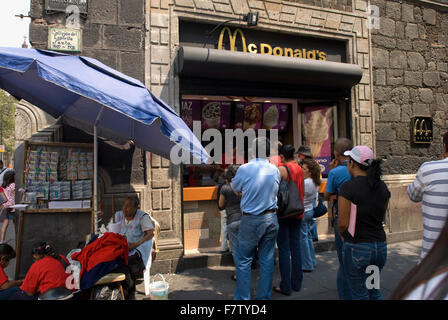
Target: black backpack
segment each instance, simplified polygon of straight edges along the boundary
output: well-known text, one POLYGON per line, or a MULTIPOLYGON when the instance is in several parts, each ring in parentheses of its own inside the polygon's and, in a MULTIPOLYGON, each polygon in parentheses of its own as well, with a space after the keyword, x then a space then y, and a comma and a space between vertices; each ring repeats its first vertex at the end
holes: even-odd
POLYGON ((284 180, 281 181, 280 184, 277 197, 277 202, 278 208, 277 213, 278 219, 285 219, 296 218, 302 215, 304 211, 304 207, 296 182, 292 180, 288 167, 285 165, 286 171, 287 169, 289 179, 288 181, 284 180))

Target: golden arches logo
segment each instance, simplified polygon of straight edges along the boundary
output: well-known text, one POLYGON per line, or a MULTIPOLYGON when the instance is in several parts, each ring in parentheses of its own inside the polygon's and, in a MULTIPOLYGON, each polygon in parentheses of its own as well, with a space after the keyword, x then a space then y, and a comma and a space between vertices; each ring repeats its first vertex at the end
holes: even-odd
POLYGON ((235 51, 236 40, 238 33, 241 37, 241 39, 243 52, 247 52, 246 40, 243 31, 239 28, 235 29, 232 34, 232 30, 228 27, 224 27, 221 31, 219 38, 218 45, 218 49, 221 50, 223 49, 223 42, 224 36, 226 32, 228 33, 230 46, 230 51, 235 51))
POLYGON ((420 136, 424 135, 427 136, 432 132, 430 131, 432 130, 428 129, 425 119, 417 119, 414 124, 414 134, 415 136, 420 135, 420 136))
POLYGON ((413 135, 412 139, 414 143, 421 143, 425 144, 433 142, 432 120, 430 117, 417 116, 412 118, 412 135, 413 135))

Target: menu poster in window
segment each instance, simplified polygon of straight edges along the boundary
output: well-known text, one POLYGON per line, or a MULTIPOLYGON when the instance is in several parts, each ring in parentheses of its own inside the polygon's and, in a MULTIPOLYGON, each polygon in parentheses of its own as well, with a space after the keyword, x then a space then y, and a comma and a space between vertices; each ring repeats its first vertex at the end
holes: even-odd
POLYGON ((231 103, 229 102, 221 102, 221 121, 219 127, 221 129, 226 129, 230 128, 231 114, 231 103))
POLYGON ((274 129, 278 129, 279 131, 283 131, 286 129, 288 120, 288 110, 289 104, 277 104, 267 103, 263 105, 263 121, 262 128, 267 130, 274 129))
POLYGON ((279 108, 278 104, 269 104, 267 103, 263 105, 263 119, 262 128, 267 130, 276 129, 278 128, 279 118, 279 108))
POLYGON ((262 104, 260 103, 249 103, 245 105, 244 114, 244 122, 243 129, 245 130, 250 129, 254 129, 255 130, 260 129, 262 120, 262 104))
POLYGON ((234 125, 234 129, 243 129, 244 119, 244 111, 246 104, 243 102, 237 102, 235 105, 235 110, 234 125))
POLYGON ((217 101, 202 101, 201 116, 202 125, 201 126, 203 130, 210 128, 214 128, 218 129, 221 121, 221 102, 217 101))
POLYGON ((190 129, 194 128, 193 127, 193 121, 200 121, 201 101, 199 100, 184 100, 182 101, 181 112, 181 117, 190 129))
POLYGON ((304 111, 305 113, 305 123, 304 130, 305 144, 310 147, 314 158, 320 165, 323 174, 327 174, 329 170, 329 164, 331 160, 331 139, 332 111, 331 107, 327 106, 320 106, 318 107, 305 107, 304 111))
POLYGON ((281 132, 286 130, 287 128, 288 120, 289 110, 291 107, 291 105, 287 104, 280 104, 279 107, 279 117, 278 130, 281 132))

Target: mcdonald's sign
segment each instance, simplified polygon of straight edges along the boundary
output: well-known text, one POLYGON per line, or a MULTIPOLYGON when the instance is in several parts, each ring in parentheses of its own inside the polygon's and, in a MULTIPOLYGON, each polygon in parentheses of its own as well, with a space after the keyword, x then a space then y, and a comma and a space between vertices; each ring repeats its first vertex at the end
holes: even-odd
POLYGON ((413 143, 418 144, 429 144, 433 142, 433 120, 431 117, 421 116, 416 116, 411 118, 411 138, 413 143))
POLYGON ((243 52, 247 52, 247 49, 245 37, 243 31, 239 28, 235 29, 232 34, 232 30, 228 27, 224 27, 221 31, 218 42, 218 49, 221 50, 223 49, 223 42, 224 36, 227 32, 228 33, 230 46, 229 50, 234 51, 235 51, 236 41, 237 35, 241 35, 241 40, 242 48, 243 52))
POLYGON ((320 60, 327 61, 327 52, 315 49, 312 50, 303 48, 296 48, 277 46, 263 42, 255 43, 247 42, 246 38, 241 28, 237 28, 232 31, 228 26, 222 28, 219 36, 217 49, 224 50, 224 39, 227 34, 229 41, 229 51, 236 51, 237 45, 237 38, 240 37, 240 43, 241 51, 251 53, 272 55, 290 57, 320 60))

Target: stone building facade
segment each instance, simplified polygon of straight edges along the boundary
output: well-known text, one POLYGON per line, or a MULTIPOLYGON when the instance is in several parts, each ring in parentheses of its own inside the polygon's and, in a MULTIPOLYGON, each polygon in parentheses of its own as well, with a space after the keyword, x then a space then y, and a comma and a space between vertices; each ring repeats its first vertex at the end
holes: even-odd
MULTIPOLYGON (((447 86, 445 80, 447 64, 447 34, 446 15, 438 6, 429 8, 418 1, 352 0, 287 0, 89 0, 87 17, 82 19, 82 55, 93 57, 118 70, 142 81, 150 90, 179 112, 181 101, 181 80, 177 72, 180 43, 179 24, 183 21, 215 25, 251 12, 259 12, 258 29, 268 32, 335 40, 345 43, 347 62, 361 66, 362 77, 359 83, 352 88, 346 98, 350 106, 347 130, 355 144, 370 145, 385 161, 385 176, 393 195, 387 221, 388 234, 395 235, 396 239, 418 237, 422 228, 418 205, 408 203, 404 188, 413 178, 414 171, 424 159, 436 158, 441 141, 433 143, 428 150, 409 148, 409 119, 415 113, 433 115, 439 135, 446 126, 447 86), (380 30, 369 30, 367 8, 370 3, 380 7, 380 30)), ((109 171, 100 167, 100 180, 103 211, 111 211, 117 208, 120 198, 138 191, 142 201, 142 208, 150 212, 161 223, 160 250, 154 269, 172 272, 182 267, 184 252, 203 241, 209 246, 219 245, 219 216, 214 201, 183 201, 181 168, 158 156, 136 149, 132 156, 132 177, 128 184, 114 184, 109 171)), ((30 42, 34 48, 47 49, 49 26, 65 26, 65 13, 49 13, 44 10, 43 0, 31 0, 30 42)), ((241 22, 232 21, 225 24, 231 27, 242 26, 241 22)), ((331 233, 326 221, 322 233, 331 233)))
POLYGON ((374 106, 376 133, 376 155, 384 159, 383 170, 392 194, 390 209, 392 213, 389 227, 391 232, 404 232, 421 229, 421 205, 410 203, 405 189, 413 180, 418 167, 425 161, 440 159, 442 150, 441 136, 448 130, 448 75, 447 71, 448 53, 448 5, 443 1, 429 5, 420 1, 394 1, 372 0, 370 4, 378 6, 381 18, 379 30, 372 30, 372 53, 374 88, 374 106), (418 147, 411 144, 411 120, 412 116, 430 116, 433 120, 434 141, 430 146, 418 147))

